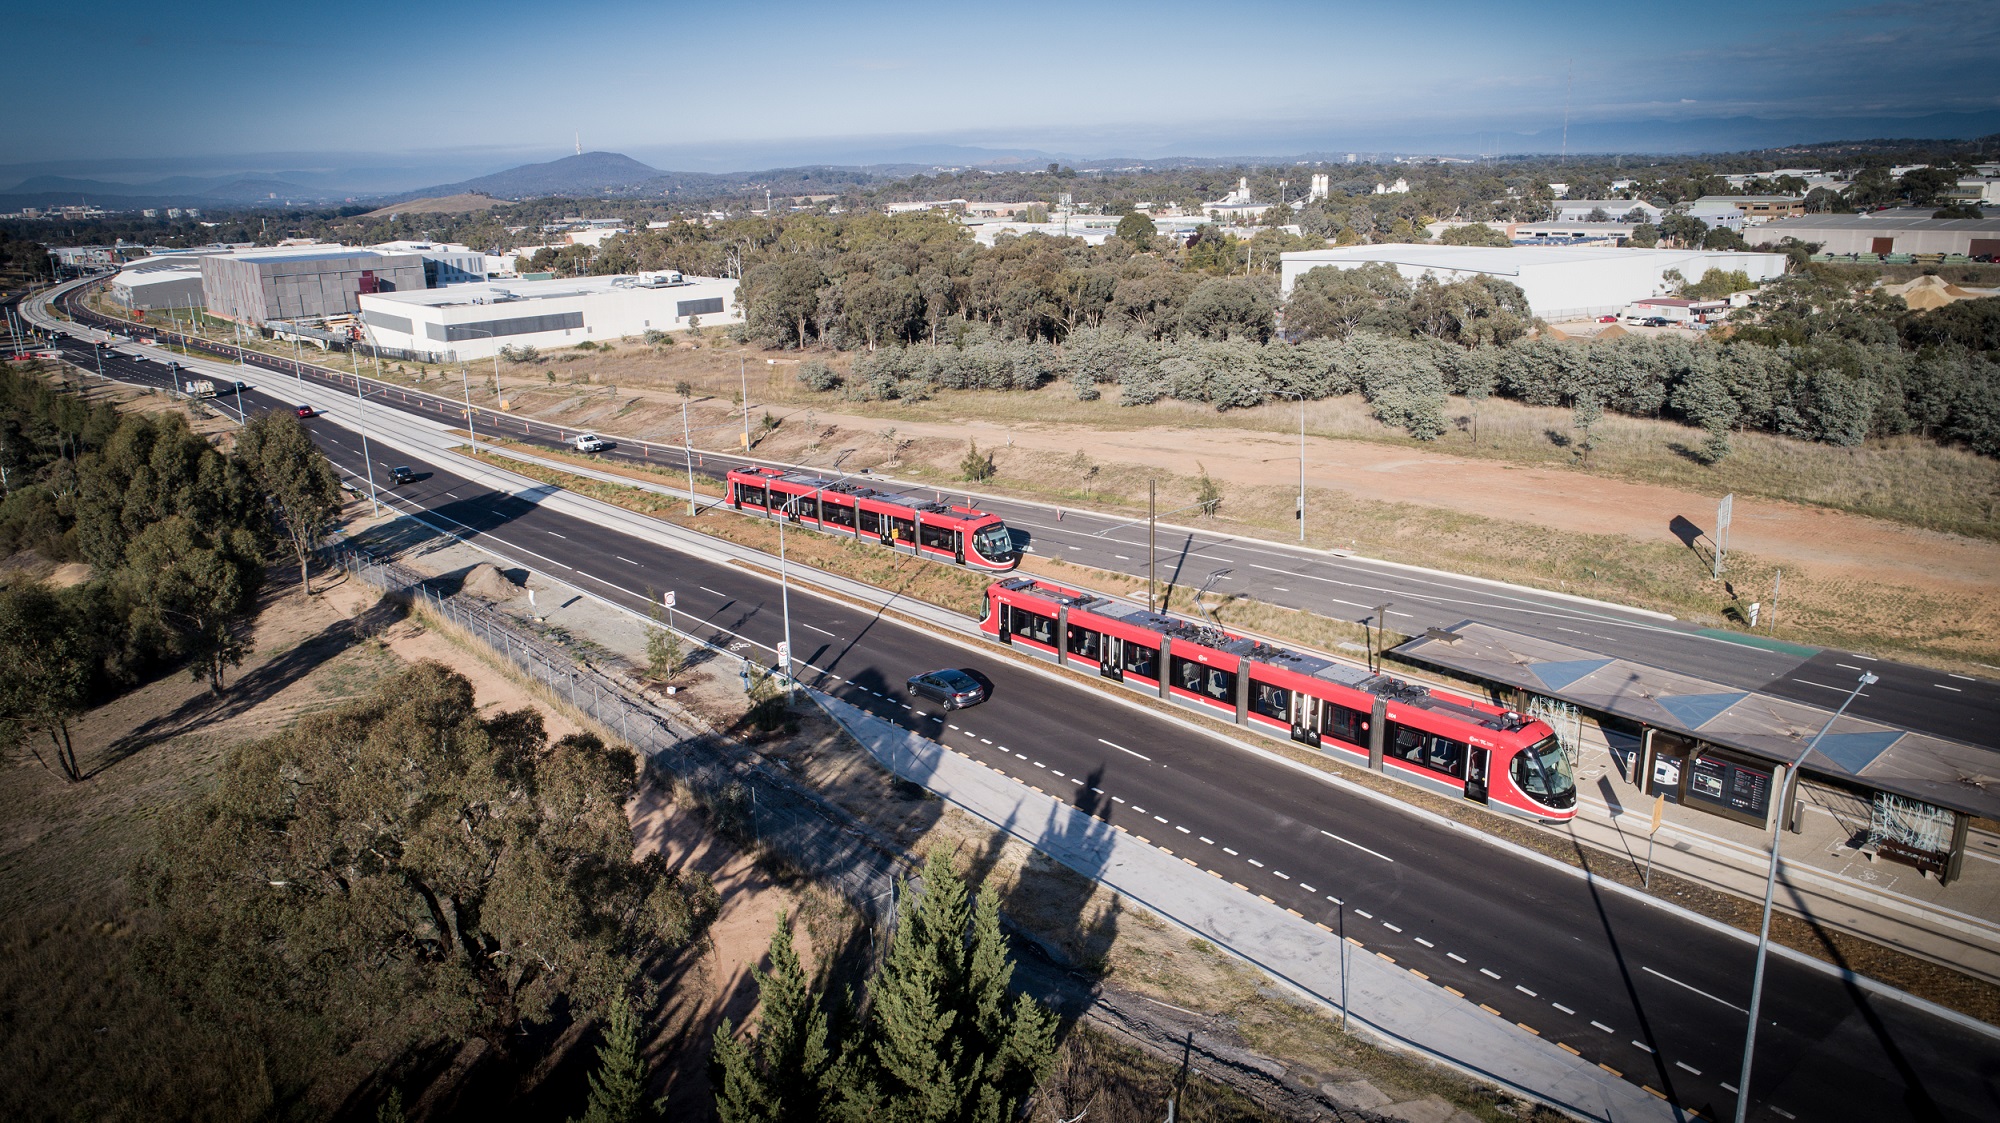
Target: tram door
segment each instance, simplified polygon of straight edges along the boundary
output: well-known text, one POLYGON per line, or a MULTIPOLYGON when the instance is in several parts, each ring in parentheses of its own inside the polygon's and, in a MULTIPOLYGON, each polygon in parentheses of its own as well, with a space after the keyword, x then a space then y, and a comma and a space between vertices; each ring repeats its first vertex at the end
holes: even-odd
POLYGON ((1122 639, 1107 634, 1103 636, 1101 648, 1099 669, 1101 677, 1121 682, 1123 681, 1122 653, 1122 639))
POLYGON ((1468 746, 1467 776, 1465 794, 1468 799, 1482 804, 1487 803, 1490 750, 1477 746, 1468 746))
POLYGON ((1318 731, 1321 699, 1299 691, 1292 691, 1292 723, 1291 736, 1293 740, 1318 749, 1321 745, 1318 731))

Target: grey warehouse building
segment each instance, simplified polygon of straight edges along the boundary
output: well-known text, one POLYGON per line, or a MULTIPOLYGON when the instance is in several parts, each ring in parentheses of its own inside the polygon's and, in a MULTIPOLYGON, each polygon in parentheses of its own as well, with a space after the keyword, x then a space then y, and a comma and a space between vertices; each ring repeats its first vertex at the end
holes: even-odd
POLYGON ((417 253, 389 253, 343 246, 321 245, 213 256, 201 260, 203 298, 209 313, 257 326, 273 320, 289 321, 358 313, 361 293, 412 291, 426 289, 425 259, 417 253))
POLYGON ((1943 219, 1873 215, 1811 215, 1765 223, 1746 235, 1750 242, 1775 244, 1788 235, 1802 242, 1819 244, 1827 254, 1955 254, 1971 256, 2000 256, 2000 219, 1943 219))

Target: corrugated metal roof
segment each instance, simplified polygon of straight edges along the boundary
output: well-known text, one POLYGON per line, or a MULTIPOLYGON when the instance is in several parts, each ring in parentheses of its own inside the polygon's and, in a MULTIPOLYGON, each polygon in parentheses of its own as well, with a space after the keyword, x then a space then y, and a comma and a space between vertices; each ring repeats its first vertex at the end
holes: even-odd
MULTIPOLYGON (((1474 622, 1464 622, 1447 629, 1456 639, 1417 638, 1394 649, 1398 655, 1467 676, 1551 696, 1585 709, 1677 732, 1776 762, 1790 762, 1825 725, 1834 711, 1774 696, 1747 691, 1625 659, 1611 658, 1559 642, 1474 622)), ((2000 818, 2000 752, 1843 714, 1807 759, 1806 770, 1988 818, 2000 818)))
POLYGON ((1949 232, 1961 231, 1978 232, 2000 232, 2000 218, 1964 219, 1941 219, 1893 216, 1847 215, 1810 215, 1767 222, 1755 230, 1760 238, 1768 233, 1807 229, 1872 230, 1915 230, 1949 232))

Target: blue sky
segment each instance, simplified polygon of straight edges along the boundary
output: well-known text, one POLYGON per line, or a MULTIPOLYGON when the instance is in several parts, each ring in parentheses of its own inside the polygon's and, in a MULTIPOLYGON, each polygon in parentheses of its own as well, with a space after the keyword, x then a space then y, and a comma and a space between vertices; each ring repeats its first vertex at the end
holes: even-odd
POLYGON ((171 5, 113 0, 94 5, 23 4, 9 17, 14 59, 35 63, 6 73, 0 162, 284 151, 456 154, 467 159, 560 156, 580 131, 586 146, 693 164, 703 154, 836 150, 838 137, 891 146, 900 138, 1107 155, 1217 155, 1270 151, 1257 142, 1395 147, 1393 137, 1552 134, 1562 127, 1566 90, 1578 129, 1651 119, 1905 117, 1945 111, 2000 112, 2000 4, 1989 0, 1863 4, 1786 0, 1712 6, 1433 2, 1425 5, 1247 0, 1234 3, 1006 3, 961 7, 893 0, 805 3, 437 2, 255 3, 197 0, 171 5))

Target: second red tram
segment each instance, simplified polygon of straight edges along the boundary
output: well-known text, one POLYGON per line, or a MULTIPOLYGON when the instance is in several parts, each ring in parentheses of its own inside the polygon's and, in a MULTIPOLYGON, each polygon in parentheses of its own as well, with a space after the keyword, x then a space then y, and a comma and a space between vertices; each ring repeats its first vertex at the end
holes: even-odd
POLYGON ((999 642, 1056 662, 1085 669, 1134 689, 1278 738, 1284 738, 1439 792, 1531 819, 1566 822, 1575 815, 1576 789, 1568 758, 1548 724, 1494 705, 1307 653, 1293 651, 1119 601, 1024 576, 990 585, 982 631, 999 642))
POLYGON ((727 476, 727 501, 733 509, 753 511, 841 535, 875 539, 883 545, 907 549, 917 555, 1003 572, 1017 567, 1020 555, 1002 518, 976 509, 878 491, 850 480, 831 481, 807 473, 747 465, 730 470, 727 476))

